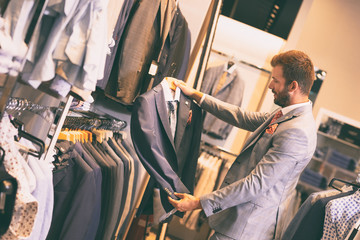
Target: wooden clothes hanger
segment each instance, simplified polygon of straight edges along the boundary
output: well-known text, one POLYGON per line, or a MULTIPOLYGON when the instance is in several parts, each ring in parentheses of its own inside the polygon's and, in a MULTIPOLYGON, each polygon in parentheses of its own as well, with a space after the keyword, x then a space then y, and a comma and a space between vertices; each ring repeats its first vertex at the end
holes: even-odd
POLYGON ((175 91, 176 89, 176 85, 174 84, 174 80, 178 80, 177 79, 170 77, 165 77, 165 79, 167 82, 169 86, 170 90, 175 91))

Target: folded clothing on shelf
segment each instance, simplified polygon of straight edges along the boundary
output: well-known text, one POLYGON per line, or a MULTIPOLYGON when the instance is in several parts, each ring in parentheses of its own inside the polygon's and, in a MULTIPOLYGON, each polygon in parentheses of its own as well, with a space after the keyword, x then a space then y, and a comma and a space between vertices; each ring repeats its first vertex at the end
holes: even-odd
POLYGON ((300 177, 300 180, 307 183, 311 185, 322 189, 326 189, 327 185, 327 180, 324 176, 319 173, 312 170, 308 168, 306 168, 303 172, 300 177))
POLYGON ((335 165, 348 170, 353 171, 355 170, 356 166, 356 162, 353 158, 334 149, 331 149, 330 147, 327 161, 335 165))

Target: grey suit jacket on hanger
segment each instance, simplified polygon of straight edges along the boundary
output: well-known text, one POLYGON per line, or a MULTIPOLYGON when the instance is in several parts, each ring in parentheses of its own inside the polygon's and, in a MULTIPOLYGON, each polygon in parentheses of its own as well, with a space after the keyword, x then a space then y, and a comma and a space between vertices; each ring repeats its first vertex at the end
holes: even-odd
MULTIPOLYGON (((220 100, 241 107, 245 85, 244 81, 240 76, 239 71, 235 68, 232 72, 228 74, 224 83, 219 90, 215 92, 219 83, 220 79, 226 68, 225 68, 224 64, 218 66, 212 67, 206 70, 201 88, 201 91, 215 97, 220 100)), ((204 131, 209 135, 218 139, 226 139, 231 131, 232 127, 231 125, 217 118, 213 115, 209 113, 206 113, 203 124, 204 131)))
MULTIPOLYGON (((131 120, 131 135, 134 146, 140 160, 150 175, 151 179, 145 192, 139 211, 140 214, 144 207, 144 203, 152 199, 153 189, 156 185, 160 187, 161 202, 167 214, 175 208, 168 202, 167 196, 177 199, 173 192, 186 193, 192 193, 194 188, 194 180, 200 143, 201 129, 201 109, 192 101, 181 93, 178 109, 176 134, 174 140, 171 133, 169 120, 162 85, 160 84, 136 99, 132 113, 131 120)), ((165 220, 167 216, 159 220, 165 220)), ((178 213, 176 214, 182 216, 183 214, 178 213)))
POLYGON ((172 77, 183 80, 185 76, 189 59, 190 54, 191 40, 191 35, 189 30, 187 21, 181 12, 179 8, 177 8, 175 13, 165 42, 159 58, 159 67, 156 76, 154 77, 154 81, 153 86, 157 85, 166 77, 172 77))
POLYGON ((277 229, 277 224, 286 213, 288 198, 294 190, 301 173, 310 160, 315 150, 316 142, 316 128, 311 104, 296 108, 275 121, 276 129, 272 132, 265 131, 274 114, 260 113, 243 111, 238 107, 224 103, 210 96, 206 95, 201 107, 205 110, 215 114, 222 119, 238 127, 254 132, 246 141, 241 152, 230 168, 219 190, 200 197, 202 207, 209 220, 210 227, 222 234, 235 239, 280 239, 281 229, 277 229))
POLYGON ((163 45, 164 45, 169 32, 172 20, 176 9, 176 5, 174 0, 141 0, 131 20, 127 25, 122 36, 123 40, 118 50, 119 55, 117 64, 119 66, 112 71, 111 78, 105 90, 107 95, 114 96, 123 103, 127 104, 131 104, 136 96, 146 91, 148 84, 147 74, 152 60, 156 61, 163 45), (117 83, 115 83, 113 78, 116 78, 117 83), (115 90, 113 84, 117 85, 115 90))

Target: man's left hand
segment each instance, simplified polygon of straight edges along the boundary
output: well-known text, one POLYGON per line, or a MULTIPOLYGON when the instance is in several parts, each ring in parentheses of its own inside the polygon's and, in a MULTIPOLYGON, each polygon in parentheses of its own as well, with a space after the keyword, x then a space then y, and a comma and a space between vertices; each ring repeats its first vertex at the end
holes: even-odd
POLYGON ((170 197, 168 197, 169 202, 179 211, 181 212, 190 211, 197 209, 202 209, 200 201, 200 199, 189 194, 183 193, 175 193, 173 194, 181 199, 179 200, 175 200, 170 197))

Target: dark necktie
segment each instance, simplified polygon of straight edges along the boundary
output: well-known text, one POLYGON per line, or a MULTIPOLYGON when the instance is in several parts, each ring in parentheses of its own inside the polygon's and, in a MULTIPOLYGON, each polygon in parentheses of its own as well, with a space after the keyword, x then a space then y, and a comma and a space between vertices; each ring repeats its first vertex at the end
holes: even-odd
POLYGON ((169 117, 169 122, 171 131, 173 138, 175 138, 176 124, 176 108, 177 106, 175 101, 168 101, 169 117))

